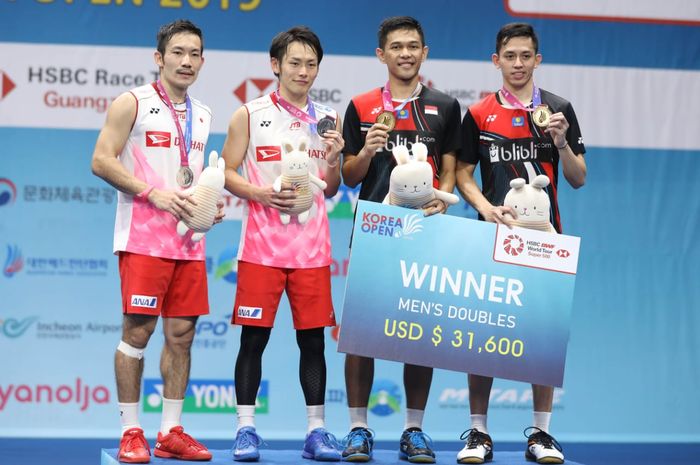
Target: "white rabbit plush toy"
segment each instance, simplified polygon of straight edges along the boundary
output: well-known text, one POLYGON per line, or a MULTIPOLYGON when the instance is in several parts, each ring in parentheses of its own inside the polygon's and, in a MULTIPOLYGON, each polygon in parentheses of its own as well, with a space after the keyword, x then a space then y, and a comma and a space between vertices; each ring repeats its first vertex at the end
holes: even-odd
POLYGON ((212 151, 209 156, 209 166, 204 169, 199 177, 197 185, 185 191, 191 194, 197 204, 193 209, 193 217, 180 220, 177 224, 177 231, 180 236, 184 236, 190 229, 194 231, 191 240, 196 242, 202 239, 204 235, 213 225, 214 220, 218 210, 217 204, 221 196, 221 192, 224 186, 225 181, 225 177, 224 173, 225 165, 223 158, 219 158, 216 151, 212 151))
POLYGON ((311 184, 313 184, 323 191, 326 187, 327 183, 309 172, 309 167, 310 159, 307 152, 308 140, 302 140, 297 150, 288 142, 283 143, 284 152, 282 155, 281 164, 282 170, 281 175, 276 178, 273 184, 273 188, 276 192, 280 192, 282 187, 282 183, 288 183, 293 186, 296 194, 295 204, 293 208, 287 213, 280 212, 280 219, 282 224, 287 224, 291 221, 291 216, 296 216, 299 223, 303 224, 308 220, 310 207, 313 205, 313 195, 311 184))
POLYGON ((441 200, 448 205, 456 204, 459 200, 456 195, 435 189, 432 184, 434 176, 432 167, 427 161, 427 154, 428 150, 425 144, 419 142, 412 145, 413 159, 409 155, 408 147, 399 144, 393 148, 392 153, 398 165, 391 171, 389 192, 382 203, 416 209, 422 208, 426 204, 436 198, 441 200))
POLYGON ((525 178, 517 178, 510 181, 511 188, 504 199, 504 206, 508 206, 514 209, 517 214, 517 219, 514 220, 513 224, 520 227, 539 230, 547 232, 556 232, 549 220, 550 214, 550 202, 549 197, 543 189, 550 184, 549 178, 545 175, 537 175, 533 180, 531 184, 526 184, 525 178))

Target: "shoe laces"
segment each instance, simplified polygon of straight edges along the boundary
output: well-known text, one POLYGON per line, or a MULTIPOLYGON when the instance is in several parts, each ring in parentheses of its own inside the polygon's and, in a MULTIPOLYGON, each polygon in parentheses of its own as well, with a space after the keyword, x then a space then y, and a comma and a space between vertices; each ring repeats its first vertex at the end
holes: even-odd
POLYGON ((141 431, 129 433, 123 436, 124 445, 127 450, 133 450, 139 447, 149 449, 148 444, 142 432, 141 431))
POLYGON ((427 434, 422 431, 410 431, 407 436, 409 441, 413 444, 414 448, 418 448, 423 449, 428 448, 432 449, 432 439, 427 434))
POLYGON ((339 445, 337 440, 333 434, 327 431, 317 432, 316 436, 321 442, 325 446, 330 447, 334 449, 338 449, 339 445))
POLYGON ((186 444, 188 448, 193 448, 197 450, 201 450, 205 447, 191 436, 180 429, 180 430, 171 431, 170 434, 174 434, 182 441, 186 444))
POLYGON ((369 441, 374 435, 373 431, 367 428, 360 428, 350 432, 342 440, 344 444, 354 447, 361 447, 364 443, 369 441))
POLYGON ((559 452, 562 452, 562 448, 555 438, 550 435, 546 432, 537 427, 528 427, 522 432, 528 440, 541 445, 545 448, 548 449, 556 448, 559 452))
POLYGON ((487 443, 489 438, 487 434, 482 432, 475 428, 471 428, 463 432, 460 437, 460 440, 466 440, 467 448, 470 449, 475 449, 479 446, 484 446, 488 450, 492 449, 487 443))
POLYGON ((236 441, 235 448, 240 449, 244 449, 251 446, 259 447, 263 442, 262 438, 254 431, 247 430, 242 432, 237 436, 236 441))

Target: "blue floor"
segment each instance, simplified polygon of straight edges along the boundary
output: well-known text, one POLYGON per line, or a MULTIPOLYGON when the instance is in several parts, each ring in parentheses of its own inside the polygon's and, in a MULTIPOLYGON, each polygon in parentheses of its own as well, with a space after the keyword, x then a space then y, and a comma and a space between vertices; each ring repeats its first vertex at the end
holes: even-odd
MULTIPOLYGON (((700 443, 690 444, 615 444, 563 443, 567 463, 574 462, 585 465, 700 465, 700 443)), ((0 465, 100 465, 102 449, 113 449, 118 446, 117 439, 91 439, 87 440, 67 439, 24 439, 0 438, 0 465)), ((460 442, 435 442, 435 450, 446 451, 446 456, 439 455, 440 463, 455 463, 456 452, 463 446, 460 442)), ((265 450, 301 450, 302 441, 270 441, 261 451, 264 457, 265 450)), ((499 452, 511 451, 523 454, 523 443, 497 443, 495 451, 496 461, 494 465, 499 464, 499 452)), ((231 448, 231 441, 213 440, 202 440, 211 450, 226 450, 231 448)), ((376 445, 377 449, 390 451, 397 445, 390 441, 378 441, 376 445)), ((288 463, 312 463, 292 454, 288 463)), ((385 461, 383 454, 376 464, 393 463, 385 461)), ((269 454, 271 459, 279 454, 269 454)))

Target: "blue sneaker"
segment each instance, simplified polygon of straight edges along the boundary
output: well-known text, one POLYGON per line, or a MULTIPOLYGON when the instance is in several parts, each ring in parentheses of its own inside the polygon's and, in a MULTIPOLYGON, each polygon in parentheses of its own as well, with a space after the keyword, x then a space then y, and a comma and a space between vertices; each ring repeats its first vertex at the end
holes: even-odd
POLYGON ((399 459, 406 460, 411 463, 436 463, 435 455, 432 449, 432 439, 420 429, 415 426, 404 431, 400 440, 400 444, 399 459))
POLYGON ((355 462, 367 462, 372 458, 372 454, 374 438, 374 433, 370 428, 357 427, 352 429, 348 435, 343 439, 344 449, 342 453, 342 458, 344 461, 355 462))
POLYGON ((255 427, 242 427, 237 433, 233 448, 233 459, 236 461, 256 461, 260 459, 259 447, 263 442, 261 437, 256 432, 255 427))
POLYGON ((318 461, 340 461, 341 457, 341 453, 338 449, 338 444, 336 438, 324 428, 315 428, 306 437, 302 457, 308 459, 312 459, 318 461))

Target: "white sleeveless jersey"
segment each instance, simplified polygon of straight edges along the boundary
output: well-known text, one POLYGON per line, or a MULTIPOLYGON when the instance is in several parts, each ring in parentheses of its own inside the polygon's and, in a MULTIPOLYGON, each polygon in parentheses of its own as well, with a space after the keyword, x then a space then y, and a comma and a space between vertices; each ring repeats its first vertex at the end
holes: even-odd
MULTIPOLYGON (((315 186, 311 186, 313 199, 308 221, 304 224, 299 224, 295 216, 287 226, 281 223, 278 210, 264 206, 258 202, 244 201, 242 231, 237 259, 253 263, 283 268, 311 268, 331 265, 330 235, 324 193, 315 186)), ((302 138, 307 138, 310 143, 308 152, 310 157, 309 172, 322 179, 326 176, 326 147, 316 132, 312 132, 308 124, 291 115, 279 105, 276 95, 272 93, 247 103, 245 107, 248 113, 249 133, 249 144, 242 166, 242 176, 256 186, 270 186, 281 173, 282 143, 287 140, 296 148, 302 138)), ((329 115, 337 121, 337 114, 333 109, 313 102, 317 120, 329 115)))
MULTIPOLYGON (((163 103, 152 83, 130 90, 137 102, 137 113, 127 142, 119 157, 120 162, 133 175, 158 189, 169 190, 183 190, 176 182, 176 174, 181 165, 178 132, 168 107, 163 103)), ((114 252, 124 251, 151 256, 171 259, 204 260, 204 240, 195 243, 190 240, 191 234, 180 237, 176 231, 177 219, 170 213, 159 210, 148 202, 119 191, 114 236, 114 252)), ((190 97, 192 108, 192 141, 188 159, 196 183, 203 168, 204 150, 208 139, 211 120, 211 109, 190 97)), ((186 113, 185 104, 174 105, 184 134, 186 113)))

